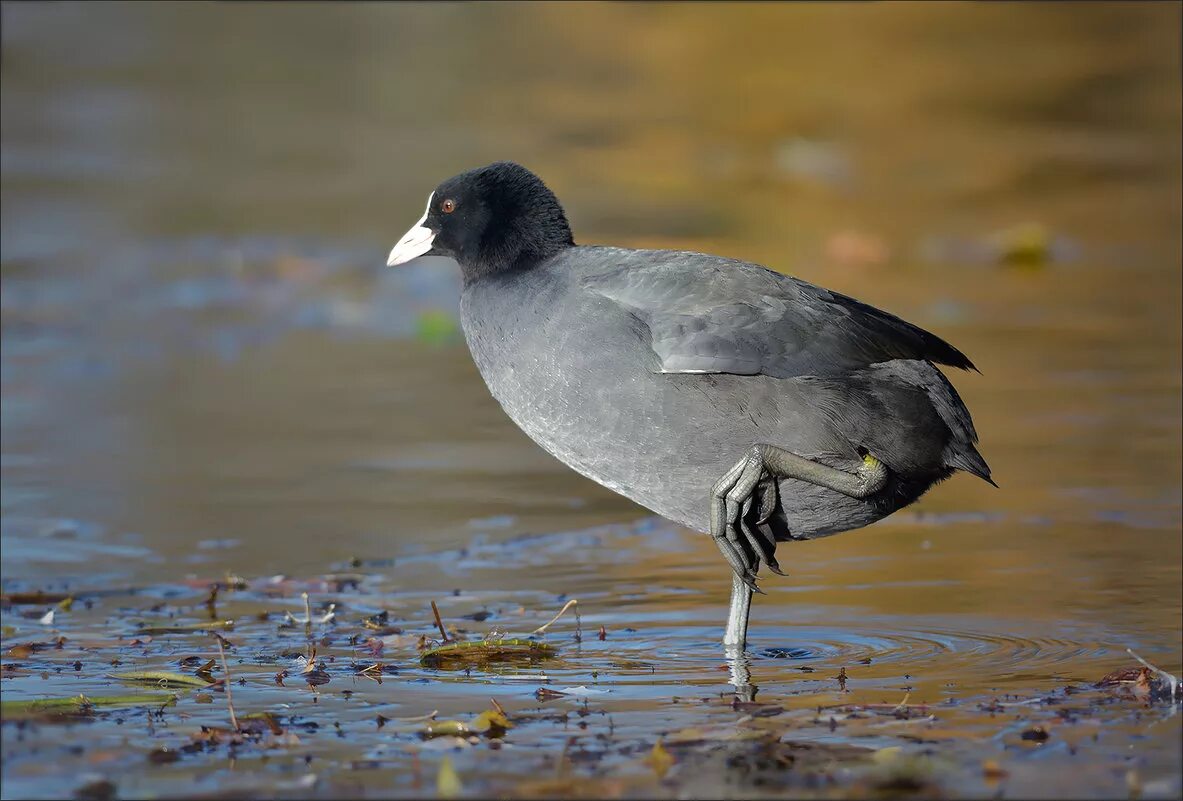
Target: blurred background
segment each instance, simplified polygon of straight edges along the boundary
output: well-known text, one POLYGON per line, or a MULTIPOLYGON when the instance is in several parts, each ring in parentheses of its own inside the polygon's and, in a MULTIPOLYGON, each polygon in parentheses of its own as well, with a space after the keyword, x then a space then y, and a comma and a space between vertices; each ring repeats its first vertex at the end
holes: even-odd
MULTIPOLYGON (((246 708, 297 711, 328 733, 271 762, 246 750, 237 772, 217 753, 157 771, 142 754, 188 737, 186 728, 91 726, 85 738, 4 739, 6 797, 74 794, 77 771, 107 771, 124 795, 224 791, 269 795, 309 769, 357 783, 359 753, 387 767, 368 773, 372 794, 420 793, 419 736, 380 732, 385 715, 476 714, 492 694, 519 710, 536 702, 509 674, 452 681, 418 666, 415 638, 433 633, 429 600, 473 630, 528 631, 578 594, 587 631, 610 630, 550 669, 560 682, 610 687, 619 760, 611 770, 655 781, 643 755, 666 726, 735 725, 731 706, 718 701, 727 569, 708 538, 675 528, 554 462, 509 422, 478 377, 457 327, 458 269, 441 258, 387 270, 384 258, 443 178, 498 159, 518 160, 542 176, 565 203, 578 242, 701 250, 758 262, 863 299, 932 330, 970 355, 982 372, 950 375, 971 410, 1000 490, 961 474, 875 527, 781 549, 788 578, 767 582, 753 612, 751 649, 764 695, 808 710, 833 702, 838 670, 861 700, 966 702, 945 735, 973 742, 954 787, 986 796, 980 749, 1007 763, 1013 794, 1133 794, 1147 775, 1146 796, 1178 797, 1180 725, 1112 703, 1086 760, 1057 731, 1040 758, 1024 762, 1016 715, 995 715, 998 693, 1050 693, 1131 663, 1126 647, 1181 672, 1181 194, 1180 5, 1169 3, 693 4, 558 3, 214 4, 4 3, 2 7, 0 558, 5 590, 59 590, 64 607, 4 607, 6 659, 5 699, 111 693, 110 663, 172 669, 209 638, 180 635, 134 649, 132 622, 214 616, 209 582, 240 588, 216 612, 238 620, 234 670, 252 677, 233 696, 246 708), (341 605, 320 646, 336 648, 333 685, 285 688, 273 673, 305 644, 275 622, 301 609, 300 590, 341 605), (404 672, 381 686, 347 674, 363 616, 380 613, 412 633, 385 646, 404 672), (43 640, 53 630, 72 644, 14 658, 10 639, 43 640)), ((550 775, 572 740, 566 724, 530 726, 513 734, 517 763, 482 747, 456 764, 465 781, 502 795, 522 777, 550 775)), ((223 708, 182 698, 183 726, 225 725, 223 708)), ((690 791, 723 796, 709 781, 690 791)))
MULTIPOLYGON (((1177 652, 1180 614, 1180 7, 1172 4, 414 4, 10 4, 3 5, 3 575, 91 583, 177 580, 195 573, 297 574, 348 558, 393 559, 504 537, 634 521, 647 513, 556 464, 508 422, 480 382, 456 326, 457 269, 436 259, 389 271, 383 260, 440 179, 497 159, 516 159, 540 174, 565 202, 579 242, 703 250, 755 261, 846 292, 932 329, 968 353, 983 373, 952 376, 974 414, 1001 491, 959 476, 883 526, 794 549, 806 562, 875 557, 861 578, 871 586, 916 572, 960 589, 896 594, 897 607, 1023 610, 1028 585, 1053 623, 1100 619, 1177 652)), ((690 560, 726 589, 712 546, 687 534, 638 565, 587 566, 586 581, 641 579, 690 560)))

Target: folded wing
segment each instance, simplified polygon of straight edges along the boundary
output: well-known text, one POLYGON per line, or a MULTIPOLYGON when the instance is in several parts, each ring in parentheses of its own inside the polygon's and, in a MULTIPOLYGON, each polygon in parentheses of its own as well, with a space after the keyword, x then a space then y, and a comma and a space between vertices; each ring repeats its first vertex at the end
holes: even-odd
POLYGON ((777 377, 826 376, 896 359, 923 360, 965 369, 976 369, 965 355, 938 337, 899 318, 841 294, 745 262, 694 253, 619 250, 611 268, 583 278, 586 288, 618 303, 645 324, 651 335, 651 347, 659 358, 663 373, 723 373, 777 377))

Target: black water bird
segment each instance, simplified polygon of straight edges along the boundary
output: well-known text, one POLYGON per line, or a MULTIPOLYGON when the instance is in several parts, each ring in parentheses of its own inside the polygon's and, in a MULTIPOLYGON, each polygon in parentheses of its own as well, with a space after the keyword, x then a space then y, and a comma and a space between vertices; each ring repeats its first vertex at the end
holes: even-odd
POLYGON ((975 370, 969 359, 941 338, 860 301, 754 264, 701 253, 576 245, 560 202, 537 176, 517 164, 500 162, 444 180, 430 195, 425 213, 389 254, 391 267, 428 253, 452 257, 462 269, 461 323, 469 348, 489 389, 515 423, 547 451, 585 476, 682 525, 710 534, 735 574, 725 644, 744 647, 750 606, 760 566, 778 573, 777 543, 816 538, 867 525, 913 502, 935 484, 961 469, 992 483, 969 412, 937 364, 975 370))

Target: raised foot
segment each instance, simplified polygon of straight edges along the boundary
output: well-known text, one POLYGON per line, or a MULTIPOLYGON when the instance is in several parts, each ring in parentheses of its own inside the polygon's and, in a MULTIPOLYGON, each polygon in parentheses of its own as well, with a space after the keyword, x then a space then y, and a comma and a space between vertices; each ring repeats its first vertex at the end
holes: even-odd
POLYGON ((752 449, 716 483, 712 491, 711 506, 711 534, 724 557, 738 577, 754 592, 762 593, 755 580, 761 563, 768 565, 770 570, 783 575, 775 558, 775 540, 767 521, 776 510, 778 501, 776 480, 765 468, 763 457, 757 446, 752 449), (756 518, 752 520, 751 511, 754 503, 758 504, 756 518))
POLYGON ((753 592, 762 592, 757 584, 757 574, 762 563, 779 575, 784 575, 775 557, 776 541, 768 521, 779 506, 778 479, 792 478, 809 482, 857 498, 865 498, 881 490, 887 483, 888 471, 885 465, 871 453, 865 453, 861 463, 853 473, 818 463, 771 445, 759 444, 753 446, 713 487, 711 501, 710 534, 735 573, 753 592), (752 515, 753 504, 758 511, 752 515))

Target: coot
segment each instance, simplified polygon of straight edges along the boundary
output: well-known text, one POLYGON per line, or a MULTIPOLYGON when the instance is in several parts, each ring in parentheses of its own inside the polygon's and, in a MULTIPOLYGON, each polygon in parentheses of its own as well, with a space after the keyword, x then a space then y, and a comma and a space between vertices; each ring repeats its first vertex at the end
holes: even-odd
POLYGON ((394 266, 425 254, 449 255, 462 269, 461 324, 472 355, 489 389, 515 423, 547 451, 584 475, 682 525, 710 534, 735 575, 725 644, 744 647, 752 591, 761 565, 780 574, 775 548, 779 542, 813 539, 870 524, 915 501, 930 487, 961 469, 992 483, 968 409, 936 364, 975 370, 963 353, 920 327, 851 298, 751 263, 700 253, 576 245, 559 200, 534 173, 515 163, 500 162, 447 179, 430 194, 424 214, 395 246, 387 263, 394 266))

